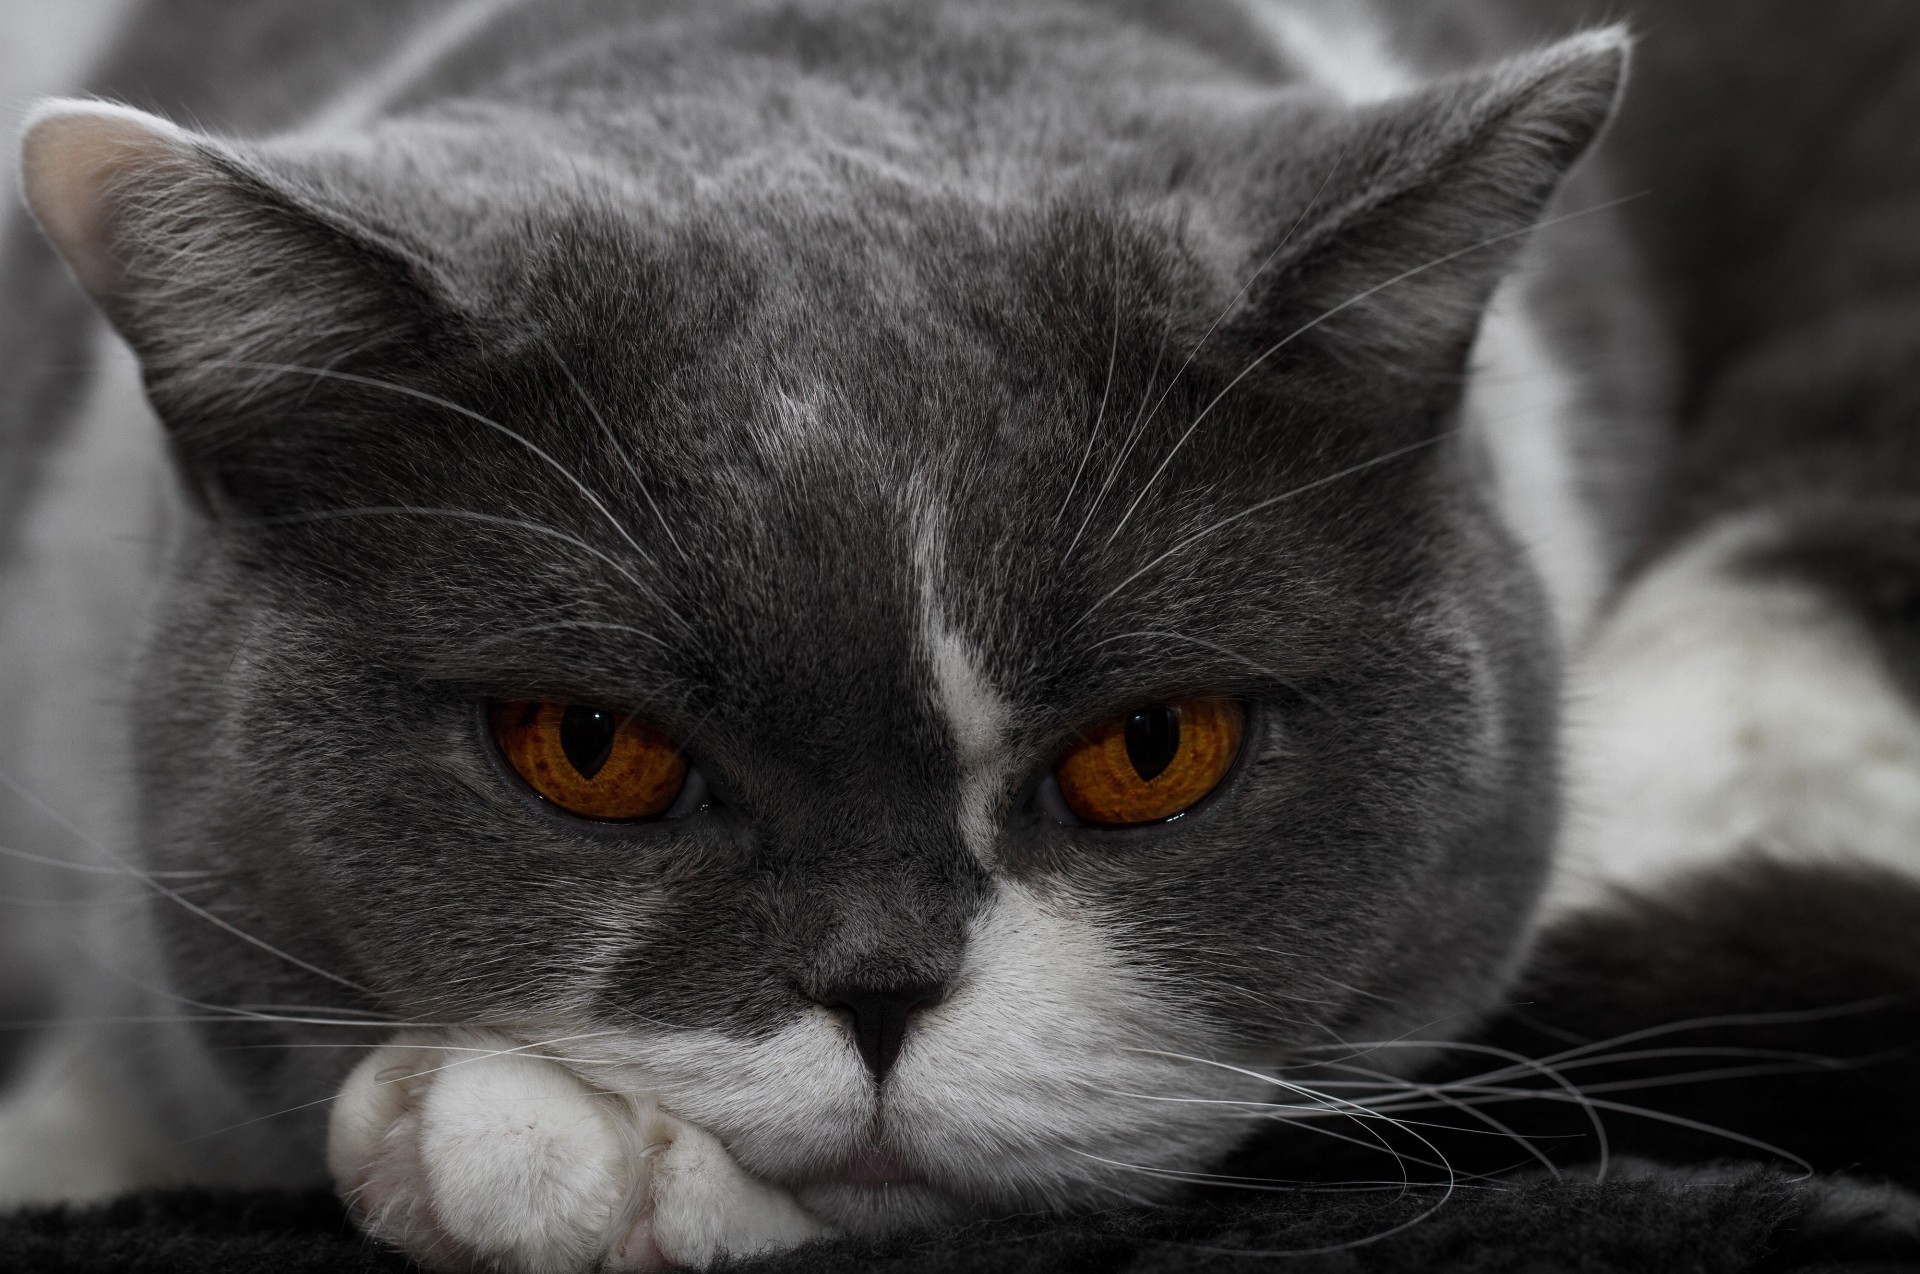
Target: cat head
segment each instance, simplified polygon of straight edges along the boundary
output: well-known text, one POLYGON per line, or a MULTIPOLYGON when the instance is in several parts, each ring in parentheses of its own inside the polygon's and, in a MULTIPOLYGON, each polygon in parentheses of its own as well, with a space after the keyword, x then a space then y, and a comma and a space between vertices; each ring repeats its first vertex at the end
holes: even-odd
MULTIPOLYGON (((715 1132, 740 1161, 845 1224, 1164 1194, 1244 1134, 1244 1102, 1277 1095, 1257 1071, 1432 1023, 1457 1030, 1510 970, 1554 835, 1554 639, 1538 586, 1490 505, 1483 459, 1457 425, 1467 352, 1493 286, 1612 106, 1624 42, 1608 32, 1385 102, 1350 107, 1304 91, 1157 118, 1082 163, 985 189, 802 154, 772 179, 661 179, 533 111, 400 118, 354 135, 226 143, 111 104, 50 103, 28 125, 25 184, 38 221, 137 355, 194 509, 139 670, 136 715, 144 850, 157 865, 217 871, 198 898, 276 953, 178 912, 162 915, 174 988, 207 1001, 343 1004, 421 1022, 481 1021, 543 1041, 609 1088, 657 1090, 668 1109, 715 1132)), ((282 1053, 226 1053, 237 1081, 271 1091, 310 1077, 282 1053)))

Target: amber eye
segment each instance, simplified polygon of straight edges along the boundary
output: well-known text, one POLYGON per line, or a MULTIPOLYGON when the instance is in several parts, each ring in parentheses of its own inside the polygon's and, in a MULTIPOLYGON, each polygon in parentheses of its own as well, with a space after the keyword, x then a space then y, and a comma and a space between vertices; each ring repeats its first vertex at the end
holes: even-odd
POLYGON ((1226 774, 1238 752, 1244 729, 1244 713, 1234 700, 1208 696, 1150 707, 1113 719, 1086 733, 1055 765, 1055 778, 1066 807, 1084 822, 1113 826, 1159 822, 1186 811, 1215 787, 1226 774))
POLYGON ((586 818, 609 821, 630 821, 660 815, 671 807, 684 786, 689 768, 668 737, 629 715, 591 706, 550 701, 495 701, 489 712, 492 733, 504 758, 535 792, 563 809, 586 818))

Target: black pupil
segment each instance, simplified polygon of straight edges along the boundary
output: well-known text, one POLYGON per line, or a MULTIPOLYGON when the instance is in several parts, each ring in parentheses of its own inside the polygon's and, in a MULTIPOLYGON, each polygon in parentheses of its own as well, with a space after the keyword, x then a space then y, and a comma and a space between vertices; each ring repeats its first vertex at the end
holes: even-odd
POLYGON ((569 706, 560 721, 560 742, 562 750, 569 762, 582 778, 591 780, 599 773, 611 755, 620 723, 614 714, 600 709, 581 706, 569 706))
POLYGON ((1142 781, 1149 782, 1165 771, 1179 751, 1179 715, 1174 708, 1161 706, 1143 710, 1130 716, 1125 727, 1125 742, 1128 758, 1142 781))

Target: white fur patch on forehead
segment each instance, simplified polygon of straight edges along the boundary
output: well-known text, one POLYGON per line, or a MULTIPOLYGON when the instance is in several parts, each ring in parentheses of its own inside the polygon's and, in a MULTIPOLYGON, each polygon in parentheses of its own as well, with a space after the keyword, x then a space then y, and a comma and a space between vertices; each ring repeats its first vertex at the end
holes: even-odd
POLYGON ((1247 0, 1249 14, 1270 36, 1283 59, 1317 85, 1350 104, 1383 101, 1416 88, 1416 78, 1393 58, 1383 39, 1384 26, 1361 0, 1339 0, 1338 4, 1315 0, 1247 0))
POLYGON ((977 651, 950 622, 941 594, 945 573, 944 533, 931 502, 918 507, 914 565, 919 602, 919 640, 930 672, 936 709, 947 723, 961 761, 960 824, 965 842, 982 862, 991 861, 994 836, 993 808, 998 790, 1005 777, 1004 733, 1012 710, 987 677, 977 651))

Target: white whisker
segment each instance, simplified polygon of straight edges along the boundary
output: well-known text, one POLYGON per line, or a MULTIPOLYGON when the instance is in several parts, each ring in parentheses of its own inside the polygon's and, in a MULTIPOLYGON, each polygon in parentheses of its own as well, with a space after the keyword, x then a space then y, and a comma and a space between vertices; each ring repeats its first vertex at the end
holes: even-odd
POLYGON ((1111 487, 1132 450, 1144 422, 1148 397, 1152 394, 1171 333, 1163 330, 1161 343, 1150 371, 1145 392, 1117 457, 1108 472, 1061 559, 1063 564, 1071 558, 1107 492, 1111 487))
POLYGON ((1103 595, 1064 631, 1062 636, 1071 634, 1095 614, 1107 601, 1166 560, 1202 539, 1260 511, 1348 477, 1432 446, 1460 432, 1453 429, 1384 453, 1255 503, 1194 533, 1152 559, 1103 595))
MULTIPOLYGON (((117 876, 138 876, 138 872, 126 866, 79 863, 0 846, 0 855, 33 864, 89 874, 117 876)), ((155 879, 203 879, 224 874, 208 870, 171 870, 144 873, 155 879)))
MULTIPOLYGON (((1327 187, 1340 170, 1341 162, 1337 160, 1311 198, 1274 247, 1248 277, 1195 344, 1152 408, 1145 423, 1150 424, 1203 347, 1290 242, 1306 219, 1317 206, 1327 187)), ((1106 546, 1112 544, 1172 458, 1171 451, 1126 510, 1105 541, 1106 546)), ((1176 453, 1198 423, 1197 419, 1175 444, 1176 453)))
POLYGON ((515 529, 564 542, 598 559, 620 574, 643 593, 652 594, 652 588, 617 559, 577 537, 539 523, 468 510, 401 505, 320 510, 298 514, 289 514, 248 520, 254 524, 271 525, 294 524, 365 517, 407 515, 441 517, 515 529))
POLYGON ((690 563, 691 559, 678 541, 632 458, 631 450, 620 445, 603 413, 582 386, 568 364, 543 334, 541 341, 575 394, 590 413, 603 437, 622 461, 673 548, 683 561, 690 563))
POLYGON ((1112 387, 1117 357, 1117 347, 1120 328, 1120 291, 1119 246, 1117 236, 1114 243, 1113 307, 1109 357, 1103 389, 1097 412, 1078 466, 1052 522, 1052 527, 1057 528, 1076 490, 1099 438, 1112 387))
POLYGON ((95 841, 31 791, 0 770, 0 783, 28 802, 97 853, 121 865, 128 873, 154 891, 194 915, 269 954, 348 989, 371 995, 367 988, 279 949, 206 910, 172 889, 121 859, 117 854, 95 841))
POLYGON ((1630 195, 1533 223, 1520 229, 1491 237, 1433 259, 1368 288, 1331 307, 1289 333, 1257 356, 1204 406, 1173 446, 1138 494, 1109 538, 1109 544, 1186 443, 1219 403, 1256 369, 1296 340, 1348 309, 1388 289, 1433 269, 1473 253, 1563 222, 1605 211, 1639 197, 1630 195))
POLYGON ((311 376, 383 390, 438 406, 490 429, 516 442, 551 468, 572 486, 637 554, 650 563, 655 561, 592 490, 556 458, 522 434, 481 414, 443 397, 392 382, 328 369, 289 364, 235 360, 206 360, 206 365, 311 376))

